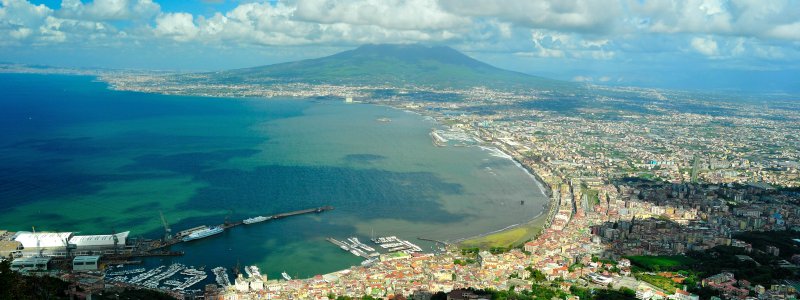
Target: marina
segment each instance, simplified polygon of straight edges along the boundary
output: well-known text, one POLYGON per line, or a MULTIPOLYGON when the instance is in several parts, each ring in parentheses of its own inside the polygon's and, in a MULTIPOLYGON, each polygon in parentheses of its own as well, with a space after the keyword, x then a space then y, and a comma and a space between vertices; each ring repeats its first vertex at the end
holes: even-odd
MULTIPOLYGON (((342 250, 347 251, 353 254, 368 259, 361 265, 368 265, 375 261, 372 261, 381 255, 376 249, 363 243, 356 237, 350 237, 343 241, 330 237, 325 239, 335 245, 339 246, 342 250)), ((382 249, 387 253, 398 252, 403 252, 409 254, 416 252, 421 252, 422 248, 408 241, 400 239, 395 236, 390 236, 388 237, 384 237, 372 238, 371 241, 382 249)))
POLYGON ((215 278, 216 281, 218 285, 225 287, 231 285, 227 272, 227 269, 223 267, 217 267, 213 269, 212 270, 212 271, 216 277, 215 278))
POLYGON ((150 270, 142 268, 112 272, 107 272, 104 277, 109 282, 126 284, 131 285, 137 285, 148 288, 153 289, 182 291, 195 285, 208 278, 207 272, 176 263, 168 266, 159 266, 150 270), (139 274, 131 278, 129 275, 139 274))

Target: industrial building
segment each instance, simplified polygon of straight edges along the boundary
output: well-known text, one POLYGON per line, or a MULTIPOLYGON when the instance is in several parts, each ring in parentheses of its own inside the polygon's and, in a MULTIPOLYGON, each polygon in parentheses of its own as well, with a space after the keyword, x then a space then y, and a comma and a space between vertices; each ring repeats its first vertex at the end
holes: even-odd
POLYGON ((73 260, 73 271, 95 271, 99 270, 100 266, 99 262, 101 256, 94 255, 96 256, 76 256, 73 260))
POLYGON ((75 235, 71 232, 30 232, 22 231, 16 233, 11 240, 21 243, 22 247, 20 252, 23 257, 44 256, 61 257, 83 255, 112 254, 126 246, 129 232, 125 232, 108 235, 75 235))
POLYGON ((16 271, 48 271, 48 265, 51 259, 50 257, 26 257, 24 258, 19 258, 12 261, 10 266, 11 270, 16 271))

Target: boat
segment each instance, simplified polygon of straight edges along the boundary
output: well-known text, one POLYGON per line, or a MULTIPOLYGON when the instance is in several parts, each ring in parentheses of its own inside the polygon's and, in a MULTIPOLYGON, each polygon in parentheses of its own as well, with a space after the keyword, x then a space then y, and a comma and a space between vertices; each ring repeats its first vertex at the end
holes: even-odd
POLYGON ((281 273, 282 277, 286 280, 288 281, 293 279, 292 278, 289 274, 284 271, 284 272, 281 273))
POLYGON ((255 217, 242 220, 244 224, 252 224, 262 222, 270 219, 270 217, 260 216, 255 217))
POLYGON ((376 258, 371 258, 366 260, 365 260, 361 262, 361 266, 368 267, 372 265, 379 260, 376 258))
POLYGON ((248 278, 252 277, 252 272, 251 274, 250 266, 246 266, 245 265, 244 270, 248 278))
POLYGON ((213 269, 212 270, 216 277, 216 282, 220 285, 224 287, 229 286, 230 282, 227 274, 227 270, 223 267, 217 267, 213 269))
POLYGON ((253 277, 257 278, 261 278, 261 276, 262 276, 258 267, 254 265, 249 267, 251 268, 250 269, 253 277))
POLYGON ((207 228, 192 232, 192 233, 182 238, 182 241, 186 242, 189 241, 193 240, 200 239, 217 234, 221 233, 225 230, 221 227, 219 226, 215 226, 213 227, 207 228))

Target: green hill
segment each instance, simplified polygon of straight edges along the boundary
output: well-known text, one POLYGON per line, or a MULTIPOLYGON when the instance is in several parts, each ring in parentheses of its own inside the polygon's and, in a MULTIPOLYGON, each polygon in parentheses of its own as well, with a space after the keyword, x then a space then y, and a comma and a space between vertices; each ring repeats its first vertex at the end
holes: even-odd
POLYGON ((410 85, 440 87, 458 87, 485 86, 513 88, 518 87, 554 87, 568 85, 568 83, 501 69, 479 61, 449 47, 435 46, 383 44, 379 45, 366 45, 325 57, 258 67, 219 72, 210 74, 210 79, 225 83, 237 82, 258 83, 274 83, 297 82, 337 84, 364 84, 375 85, 384 84, 396 87, 410 85))

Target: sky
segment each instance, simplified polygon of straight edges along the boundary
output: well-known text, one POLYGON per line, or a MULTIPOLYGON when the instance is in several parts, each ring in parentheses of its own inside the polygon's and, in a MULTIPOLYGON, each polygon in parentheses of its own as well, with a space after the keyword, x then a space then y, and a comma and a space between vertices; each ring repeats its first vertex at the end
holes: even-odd
POLYGON ((475 58, 506 69, 558 79, 599 84, 689 88, 800 92, 800 0, 397 0, 287 0, 257 1, 235 0, 50 0, 0 0, 0 61, 5 62, 74 67, 201 71, 248 67, 324 56, 370 43, 415 43, 450 46, 475 58))

